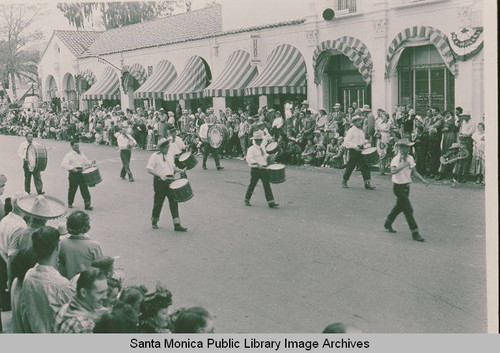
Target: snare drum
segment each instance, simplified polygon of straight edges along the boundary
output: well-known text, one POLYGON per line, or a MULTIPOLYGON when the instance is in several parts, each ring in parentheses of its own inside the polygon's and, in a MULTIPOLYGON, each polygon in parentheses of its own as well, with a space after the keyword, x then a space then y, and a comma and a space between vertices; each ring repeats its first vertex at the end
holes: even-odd
POLYGON ((44 171, 47 165, 47 151, 45 146, 37 144, 30 144, 27 152, 28 168, 30 172, 40 171, 38 172, 44 171))
POLYGON ((169 186, 173 193, 175 201, 180 202, 184 202, 190 200, 194 195, 188 180, 186 179, 179 179, 174 181, 169 185, 169 186))
POLYGON ((380 157, 379 156, 376 148, 374 147, 369 147, 371 148, 366 148, 366 149, 362 151, 362 154, 366 164, 369 165, 373 165, 379 162, 380 157))
POLYGON ((93 187, 98 184, 102 181, 99 170, 97 167, 92 167, 87 169, 86 169, 82 172, 83 178, 88 187, 93 187))
POLYGON ((270 183, 277 184, 282 183, 286 181, 285 174, 285 165, 281 164, 273 164, 267 167, 268 171, 269 181, 270 183))
POLYGON ((195 156, 190 152, 185 152, 180 155, 178 159, 178 163, 177 163, 179 168, 182 169, 187 168, 185 169, 190 170, 192 169, 197 165, 198 161, 195 156))
POLYGON ((275 154, 278 150, 278 143, 276 142, 271 142, 266 146, 266 150, 268 154, 275 154))

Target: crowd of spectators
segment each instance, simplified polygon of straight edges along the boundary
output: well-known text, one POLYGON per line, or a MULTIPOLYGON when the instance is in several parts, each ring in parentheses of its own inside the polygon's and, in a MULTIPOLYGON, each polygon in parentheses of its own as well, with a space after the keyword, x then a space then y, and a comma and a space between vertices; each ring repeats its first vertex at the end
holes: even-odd
MULTIPOLYGON (((114 268, 115 258, 105 255, 98 241, 91 239, 88 235, 90 228, 90 219, 87 213, 80 211, 73 212, 57 228, 46 225, 43 206, 38 207, 36 213, 26 214, 18 204, 17 200, 27 194, 18 192, 11 196, 12 209, 0 219, 0 278, 1 288, 0 309, 12 312, 12 332, 17 333, 207 333, 214 331, 213 318, 206 309, 199 307, 172 309, 172 293, 159 283, 152 292, 142 285, 125 285, 124 272, 114 268)), ((0 196, 7 178, 0 174, 0 196)), ((46 197, 33 195, 38 198, 46 197)))
POLYGON ((350 127, 353 116, 359 115, 364 118, 363 128, 370 145, 376 149, 379 157, 375 166, 383 175, 388 171, 391 159, 396 153, 396 141, 405 137, 416 143, 413 152, 419 173, 424 176, 437 179, 451 179, 455 182, 466 182, 472 175, 477 183, 484 183, 484 115, 477 123, 458 106, 455 112, 447 111, 441 113, 438 108, 428 107, 425 116, 416 115, 414 110, 406 106, 398 106, 392 114, 380 109, 373 112, 367 104, 359 108, 356 103, 344 109, 339 103, 334 105, 332 112, 328 113, 323 109, 313 110, 305 100, 302 104, 288 101, 281 110, 262 108, 256 114, 250 115, 250 107, 216 112, 209 108, 204 112, 200 107, 194 112, 182 108, 174 112, 160 110, 128 109, 124 112, 117 106, 113 108, 95 108, 88 112, 63 110, 60 114, 44 109, 18 111, 10 110, 0 116, 0 134, 22 135, 31 130, 36 137, 69 141, 76 136, 83 142, 117 146, 117 137, 122 128, 126 127, 137 142, 137 149, 154 150, 158 140, 166 135, 169 124, 174 125, 191 152, 201 155, 203 146, 198 134, 207 117, 211 117, 215 124, 223 124, 227 129, 227 138, 218 151, 222 158, 244 159, 254 131, 260 129, 265 133, 265 145, 272 141, 277 143, 276 162, 289 165, 308 165, 325 168, 345 168, 348 152, 343 146, 343 138, 350 127))

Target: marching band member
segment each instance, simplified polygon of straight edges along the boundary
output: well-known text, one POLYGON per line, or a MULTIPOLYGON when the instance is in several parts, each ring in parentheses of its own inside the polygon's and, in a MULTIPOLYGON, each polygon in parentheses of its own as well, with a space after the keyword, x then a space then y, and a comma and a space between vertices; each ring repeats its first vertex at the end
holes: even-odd
POLYGON ((208 140, 208 132, 209 128, 213 125, 214 117, 215 116, 211 115, 205 119, 205 123, 200 127, 199 136, 204 144, 203 149, 203 158, 202 169, 207 170, 206 164, 208 157, 209 153, 211 152, 215 162, 217 170, 221 170, 225 168, 220 165, 218 153, 217 149, 211 146, 208 140))
POLYGON ((37 145, 38 143, 33 140, 33 134, 30 130, 26 134, 26 141, 22 142, 18 149, 18 155, 23 161, 23 166, 25 181, 24 186, 26 191, 29 195, 31 188, 31 176, 33 176, 35 187, 37 191, 37 194, 42 195, 44 194, 43 189, 43 183, 41 178, 40 171, 36 170, 32 172, 29 170, 28 159, 28 150, 31 145, 37 145))
POLYGON ((415 144, 406 139, 402 139, 397 142, 399 149, 399 153, 391 160, 391 168, 392 180, 394 184, 394 193, 397 198, 397 203, 389 214, 384 224, 384 228, 391 233, 397 233, 392 227, 392 225, 398 215, 403 212, 405 216, 412 234, 412 236, 415 241, 424 242, 424 238, 420 236, 417 224, 413 216, 413 210, 409 198, 410 184, 412 180, 411 177, 412 174, 416 176, 427 186, 430 184, 415 170, 416 164, 413 158, 410 154, 411 147, 415 144))
POLYGON ((122 127, 121 132, 117 138, 118 147, 120 152, 120 156, 122 163, 122 168, 120 174, 121 179, 124 180, 127 174, 130 182, 134 182, 133 175, 130 168, 130 164, 132 148, 136 146, 137 144, 136 140, 129 134, 127 132, 127 127, 122 127))
POLYGON ((343 176, 342 187, 344 188, 348 188, 347 182, 350 177, 352 172, 358 163, 359 164, 364 181, 366 189, 371 190, 376 188, 370 183, 371 176, 370 171, 361 153, 365 144, 369 143, 365 138, 365 133, 362 129, 364 118, 356 114, 352 119, 352 126, 347 133, 344 140, 344 147, 349 150, 349 155, 346 169, 343 176))
POLYGON ((73 139, 70 143, 73 150, 67 154, 60 165, 69 172, 68 208, 73 208, 73 204, 76 192, 79 186, 82 197, 84 200, 85 210, 92 210, 91 201, 91 197, 86 183, 82 175, 83 170, 92 166, 95 165, 95 161, 91 161, 79 150, 79 142, 77 139, 73 139))
POLYGON ((154 176, 153 184, 154 192, 154 200, 152 214, 152 229, 158 229, 158 223, 161 211, 166 196, 169 203, 170 210, 174 225, 174 231, 180 231, 184 232, 188 230, 181 225, 179 214, 178 204, 175 200, 170 185, 174 180, 174 173, 182 171, 175 166, 175 155, 180 152, 172 141, 171 137, 168 138, 162 138, 158 143, 159 152, 152 154, 147 165, 147 171, 154 176))
POLYGON ((254 132, 253 137, 253 145, 248 149, 246 159, 247 162, 251 168, 251 180, 246 193, 244 201, 246 206, 251 206, 250 200, 258 180, 261 179, 263 184, 266 199, 270 208, 278 208, 279 204, 275 202, 272 192, 269 180, 268 171, 266 168, 271 159, 262 145, 264 138, 264 133, 259 130, 254 132))

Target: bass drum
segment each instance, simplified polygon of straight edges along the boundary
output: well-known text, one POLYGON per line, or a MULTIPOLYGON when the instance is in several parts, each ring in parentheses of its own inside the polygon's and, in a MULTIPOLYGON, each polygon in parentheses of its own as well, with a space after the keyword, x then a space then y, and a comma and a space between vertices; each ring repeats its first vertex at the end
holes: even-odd
POLYGON ((32 144, 28 147, 27 153, 28 167, 30 172, 38 171, 40 172, 45 170, 47 165, 47 151, 45 146, 37 144, 38 145, 32 144))
POLYGON ((217 124, 209 127, 207 135, 207 139, 211 147, 216 149, 222 146, 222 144, 223 144, 228 141, 229 137, 229 132, 226 126, 222 124, 217 124))

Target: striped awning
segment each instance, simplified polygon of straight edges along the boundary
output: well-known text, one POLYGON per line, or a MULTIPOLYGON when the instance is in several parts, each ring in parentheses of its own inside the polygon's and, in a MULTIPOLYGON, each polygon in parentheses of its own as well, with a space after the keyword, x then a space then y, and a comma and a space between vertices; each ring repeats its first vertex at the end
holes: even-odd
POLYGON ((81 71, 75 76, 80 77, 81 77, 86 80, 89 85, 92 86, 96 81, 96 77, 94 73, 89 69, 84 70, 86 71, 81 71))
POLYGON ((164 99, 167 101, 175 101, 183 99, 196 99, 204 97, 203 91, 207 86, 207 74, 203 60, 198 56, 193 56, 188 61, 183 71, 171 85, 164 94, 164 99))
POLYGON ((321 83, 321 79, 331 54, 342 54, 348 57, 362 76, 367 85, 371 82, 371 74, 373 67, 373 63, 371 55, 365 44, 356 38, 348 36, 344 36, 334 40, 328 40, 319 44, 315 50, 313 56, 313 64, 315 75, 315 83, 317 84, 321 83))
POLYGON ((124 66, 121 73, 125 74, 127 73, 135 78, 138 82, 138 83, 142 85, 146 80, 147 78, 147 72, 145 68, 140 64, 136 63, 131 66, 124 66))
POLYGON ((385 63, 385 77, 388 78, 392 76, 402 51, 407 47, 412 45, 412 41, 418 43, 418 45, 431 44, 435 46, 443 61, 454 76, 458 73, 458 69, 448 41, 446 35, 437 29, 429 26, 413 26, 415 27, 408 28, 398 34, 392 41, 387 51, 385 63))
POLYGON ((168 60, 163 60, 158 63, 153 74, 149 77, 139 89, 134 92, 134 98, 144 99, 151 98, 163 99, 163 93, 175 79, 177 77, 177 73, 175 68, 168 60))
POLYGON ((120 85, 119 78, 113 68, 108 66, 105 69, 102 75, 97 81, 87 92, 82 95, 82 99, 87 100, 96 100, 101 99, 116 100, 120 100, 120 85))
POLYGON ((306 67, 304 59, 301 53, 294 46, 283 44, 274 49, 269 56, 267 61, 262 71, 249 85, 245 90, 245 94, 250 95, 281 94, 279 93, 294 94, 306 94, 306 67))
POLYGON ((204 91, 205 97, 244 96, 244 90, 249 83, 256 77, 258 73, 257 68, 251 65, 250 54, 243 50, 239 50, 232 53, 228 60, 224 69, 218 78, 213 81, 204 91))

